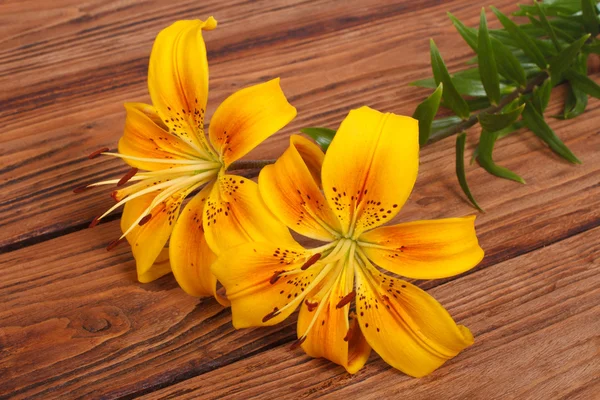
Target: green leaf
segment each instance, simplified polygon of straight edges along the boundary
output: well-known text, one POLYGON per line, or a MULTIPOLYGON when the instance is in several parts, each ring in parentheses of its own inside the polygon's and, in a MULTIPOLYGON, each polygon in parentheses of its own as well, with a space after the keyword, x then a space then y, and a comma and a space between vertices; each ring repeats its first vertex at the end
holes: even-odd
POLYGON ((498 73, 494 54, 487 26, 487 21, 484 9, 482 9, 480 16, 480 24, 478 36, 478 54, 480 78, 488 97, 493 105, 497 105, 500 100, 500 86, 498 73))
POLYGON ((320 127, 309 127, 300 129, 301 132, 309 136, 314 139, 321 148, 326 152, 328 148, 336 133, 336 131, 328 128, 320 127))
POLYGON ((455 87, 437 47, 432 38, 430 42, 431 61, 433 73, 436 84, 443 83, 443 96, 445 104, 453 110, 455 114, 463 119, 468 119, 470 112, 468 105, 458 92, 455 87))
POLYGON ((438 110, 443 90, 443 85, 441 82, 434 92, 422 102, 417 107, 413 115, 413 118, 417 119, 419 123, 419 142, 421 147, 427 143, 430 135, 432 122, 438 110))
POLYGON ((582 15, 583 21, 586 31, 594 36, 598 35, 599 31, 599 24, 597 14, 596 2, 592 0, 581 0, 582 15))
POLYGON ((576 59, 583 45, 590 35, 586 34, 576 41, 572 43, 551 60, 549 66, 550 73, 553 85, 558 84, 562 79, 562 75, 576 59))
POLYGON ((595 82, 587 76, 576 71, 572 69, 568 69, 564 74, 567 79, 579 89, 591 96, 596 98, 600 98, 600 86, 595 82))
MULTIPOLYGON (((458 93, 463 96, 482 97, 486 97, 486 93, 479 76, 479 68, 474 68, 457 72, 450 77, 458 93)), ((427 78, 411 82, 410 85, 432 89, 434 89, 438 86, 434 78, 427 78)), ((508 94, 514 91, 517 87, 501 83, 500 88, 501 94, 508 94)))
POLYGON ((552 87, 550 80, 546 79, 542 85, 535 88, 532 95, 532 103, 535 108, 539 114, 543 114, 547 107, 550 99, 552 87))
MULTIPOLYGON (((521 120, 522 121, 518 121, 503 129, 494 133, 496 136, 497 140, 499 140, 515 132, 520 129, 524 126, 524 122, 521 120)), ((470 163, 472 164, 477 158, 479 153, 479 146, 477 146, 473 153, 470 163)))
POLYGON ((546 64, 545 57, 532 39, 520 29, 521 28, 500 11, 494 7, 491 7, 496 16, 515 42, 525 53, 533 61, 542 69, 546 69, 546 64))
POLYGON ((525 181, 518 175, 506 168, 499 166, 493 161, 492 154, 495 143, 498 137, 498 132, 492 133, 493 132, 482 131, 478 148, 479 149, 478 160, 479 164, 488 172, 496 176, 506 179, 512 180, 521 183, 525 183, 525 181))
POLYGON ((581 164, 581 162, 558 137, 545 121, 543 117, 535 108, 531 102, 527 102, 522 115, 525 123, 527 127, 551 148, 554 152, 572 163, 581 164))
MULTIPOLYGON (((569 87, 566 100, 565 101, 564 110, 562 115, 557 116, 557 118, 564 119, 570 119, 580 115, 585 111, 588 103, 588 95, 578 87, 577 83, 569 82, 569 87)), ((580 53, 576 68, 579 72, 585 74, 587 71, 587 62, 588 56, 580 53)))
POLYGON ((466 26, 459 20, 449 12, 447 14, 451 20, 458 32, 469 46, 476 52, 478 51, 478 39, 477 34, 475 29, 466 26))
POLYGON ((556 49, 560 52, 561 48, 558 38, 554 29, 549 22, 547 18, 546 14, 544 10, 537 1, 534 1, 536 7, 539 13, 540 21, 541 25, 551 39, 556 49))
POLYGON ((503 44, 496 38, 491 37, 492 47, 496 57, 495 58, 497 63, 498 71, 502 76, 509 80, 514 82, 523 87, 527 84, 527 80, 524 68, 514 54, 503 44))
POLYGON ((433 121, 432 124, 431 129, 431 133, 436 133, 451 127, 461 122, 463 120, 462 119, 456 116, 451 116, 449 117, 441 118, 433 121))
POLYGON ((517 108, 513 110, 504 113, 490 114, 481 112, 478 116, 479 121, 483 129, 489 132, 496 132, 504 129, 513 124, 519 117, 523 111, 524 105, 522 105, 517 108))
POLYGON ((466 139, 466 134, 467 133, 463 132, 457 136, 456 145, 456 173, 460 186, 467 197, 474 207, 478 209, 479 211, 484 212, 484 211, 478 204, 474 198, 470 190, 467 182, 466 177, 464 158, 464 154, 466 139))

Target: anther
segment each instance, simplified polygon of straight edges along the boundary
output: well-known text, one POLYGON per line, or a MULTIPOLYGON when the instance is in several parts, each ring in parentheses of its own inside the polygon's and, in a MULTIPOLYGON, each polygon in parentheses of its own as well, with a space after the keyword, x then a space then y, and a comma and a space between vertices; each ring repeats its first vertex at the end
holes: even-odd
POLYGON ((271 285, 276 283, 279 279, 281 274, 285 272, 286 271, 281 270, 279 271, 275 271, 273 275, 270 279, 269 282, 271 285))
POLYGON ((117 186, 121 186, 128 182, 131 178, 137 174, 138 170, 138 168, 131 168, 119 181, 117 184, 117 186))
POLYGON ((90 159, 93 159, 97 157, 102 153, 109 151, 109 149, 108 147, 104 147, 104 148, 99 149, 88 155, 89 160, 90 159))
POLYGON ((77 194, 80 193, 81 193, 89 189, 90 187, 86 185, 82 186, 80 186, 73 189, 73 193, 77 194))
POLYGON ((279 309, 276 307, 274 307, 274 310, 263 317, 262 322, 264 323, 275 317, 278 313, 279 309))
POLYGON ((336 304, 336 309, 339 309, 343 307, 352 301, 356 296, 356 293, 353 289, 353 291, 349 293, 341 299, 337 305, 336 304))
POLYGON ((148 214, 142 218, 137 225, 142 226, 151 220, 152 216, 152 214, 148 214))
POLYGON ((123 239, 118 239, 111 242, 106 248, 107 251, 111 251, 113 249, 117 246, 124 241, 125 241, 125 238, 121 238, 123 239))
POLYGON ((319 303, 316 301, 310 301, 308 298, 307 300, 306 298, 305 303, 309 312, 311 312, 315 310, 318 306, 319 303))
POLYGON ((89 226, 89 228, 92 228, 99 224, 100 220, 98 217, 95 217, 91 222, 89 226))
POLYGON ((291 350, 294 350, 301 346, 303 344, 307 337, 306 336, 302 336, 302 337, 295 341, 290 347, 291 350))
POLYGON ((321 253, 317 253, 312 256, 302 265, 301 270, 305 270, 307 269, 318 261, 321 257, 321 253))

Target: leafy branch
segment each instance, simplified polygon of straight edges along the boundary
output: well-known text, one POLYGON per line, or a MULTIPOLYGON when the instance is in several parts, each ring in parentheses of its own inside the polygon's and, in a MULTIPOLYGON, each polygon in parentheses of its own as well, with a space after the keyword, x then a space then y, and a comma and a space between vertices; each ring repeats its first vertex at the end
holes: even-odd
MULTIPOLYGON (((433 77, 413 82, 412 85, 436 90, 418 105, 413 115, 419 122, 420 142, 423 146, 457 134, 456 147, 456 172, 461 188, 471 203, 481 211, 467 184, 464 161, 467 130, 477 124, 481 125, 481 134, 472 158, 489 173, 502 178, 526 183, 519 175, 493 162, 493 150, 496 142, 524 127, 528 128, 554 152, 571 163, 582 163, 560 139, 547 122, 544 113, 550 99, 552 88, 560 84, 569 85, 562 114, 553 117, 561 119, 569 119, 581 115, 585 110, 589 96, 600 98, 600 86, 587 76, 587 62, 589 54, 600 54, 600 41, 596 37, 600 31, 598 4, 592 0, 547 0, 542 3, 519 5, 519 10, 512 14, 519 19, 527 18, 528 22, 518 23, 494 7, 490 8, 502 25, 502 29, 488 29, 486 12, 482 9, 478 28, 467 27, 449 12, 449 17, 460 35, 477 55, 466 63, 472 66, 451 76, 434 41, 430 40, 430 52, 433 77), (450 110, 452 115, 435 120, 440 107, 450 110)), ((312 137, 325 151, 335 134, 334 130, 314 127, 301 130, 312 137)))

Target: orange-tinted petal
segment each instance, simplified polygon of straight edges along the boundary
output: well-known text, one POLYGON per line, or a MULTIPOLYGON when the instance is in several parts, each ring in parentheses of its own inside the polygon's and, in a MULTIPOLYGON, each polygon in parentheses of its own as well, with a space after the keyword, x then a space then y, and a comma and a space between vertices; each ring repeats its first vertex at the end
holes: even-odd
POLYGON ((189 201, 176 222, 171 235, 169 247, 170 259, 172 271, 178 283, 185 292, 193 296, 214 296, 222 305, 229 305, 228 301, 217 294, 217 280, 210 268, 216 257, 206 242, 202 222, 202 213, 206 199, 213 185, 207 185, 189 201))
POLYGON ((456 324, 450 315, 435 299, 419 288, 407 282, 384 275, 368 264, 368 268, 357 268, 357 295, 356 310, 361 329, 368 343, 387 363, 409 375, 416 377, 428 375, 448 360, 473 343, 473 337, 468 328, 456 324))
POLYGON ((227 98, 216 110, 211 120, 209 128, 209 136, 212 144, 219 153, 226 167, 232 162, 242 157, 267 138, 288 124, 296 115, 296 109, 289 104, 281 88, 278 78, 267 82, 242 89, 227 98))
MULTIPOLYGON (((173 224, 178 216, 183 194, 178 193, 153 208, 150 214, 151 218, 141 226, 136 226, 126 237, 131 246, 136 263, 138 278, 141 283, 146 283, 156 279, 170 272, 170 265, 164 262, 167 258, 168 252, 163 254, 162 261, 158 265, 154 264, 163 251, 173 228, 173 224)), ((151 203, 158 193, 150 193, 139 197, 126 203, 121 220, 121 228, 125 233, 151 203)))
POLYGON ((150 57, 148 76, 148 85, 151 98, 160 118, 172 134, 182 139, 196 150, 208 157, 216 157, 207 140, 204 133, 204 116, 208 93, 208 67, 205 44, 202 35, 202 31, 216 28, 216 22, 211 16, 207 21, 195 20, 182 20, 174 23, 160 32, 156 38, 150 57))
POLYGON ((251 180, 235 175, 223 174, 218 177, 217 181, 211 191, 203 211, 203 224, 207 241, 211 249, 217 254, 228 249, 250 241, 284 243, 295 243, 286 227, 269 211, 259 195, 258 185, 251 180))
POLYGON ((281 246, 274 244, 254 242, 241 245, 222 252, 217 261, 213 264, 212 271, 225 288, 227 297, 231 303, 233 324, 237 329, 254 326, 272 325, 281 322, 291 314, 303 300, 305 295, 309 290, 308 285, 319 273, 323 267, 319 262, 304 270, 300 269, 311 255, 297 244, 290 244, 286 246, 281 246))
POLYGON ((325 280, 324 284, 309 293, 300 310, 297 329, 299 340, 303 340, 302 347, 309 356, 316 357, 324 357, 342 366, 350 373, 355 373, 362 368, 368 359, 371 349, 360 330, 357 322, 354 318, 349 322, 348 317, 350 302, 344 305, 340 302, 347 298, 354 288, 354 282, 351 268, 346 267, 343 272, 329 275, 334 279, 325 280), (302 338, 308 330, 305 339, 302 338))
POLYGON ((303 235, 317 240, 330 241, 336 238, 340 229, 338 221, 325 200, 319 186, 320 179, 314 179, 319 177, 322 161, 324 156, 321 150, 314 144, 301 136, 293 135, 290 139, 290 145, 275 164, 264 167, 260 174, 259 181, 259 186, 262 198, 274 214, 291 229, 303 235))
MULTIPOLYGON (((160 120, 155 110, 152 106, 141 103, 125 103, 127 115, 125 125, 124 134, 119 141, 118 151, 122 154, 141 158, 174 159, 192 159, 199 156, 197 152, 183 141, 169 133, 167 128, 160 120)), ((153 171, 171 167, 175 164, 149 162, 129 159, 125 158, 124 161, 136 168, 153 171)))
POLYGON ((367 242, 362 248, 369 259, 381 267, 399 275, 417 279, 436 279, 457 275, 474 267, 482 260, 484 253, 479 245, 474 226, 475 216, 460 218, 455 218, 426 221, 418 221, 382 227, 364 233, 358 240, 367 242))
POLYGON ((344 233, 350 233, 356 238, 364 231, 386 223, 395 216, 410 194, 417 176, 419 147, 418 140, 418 122, 411 118, 388 113, 384 114, 366 106, 356 110, 352 110, 342 123, 329 147, 323 163, 322 177, 324 190, 327 200, 339 219, 344 233))

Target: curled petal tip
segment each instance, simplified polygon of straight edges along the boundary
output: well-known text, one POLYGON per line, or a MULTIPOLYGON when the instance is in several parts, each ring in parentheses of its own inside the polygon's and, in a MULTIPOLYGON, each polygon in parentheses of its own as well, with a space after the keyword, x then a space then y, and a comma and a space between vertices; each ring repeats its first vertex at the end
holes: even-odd
POLYGON ((216 28, 217 26, 217 20, 212 16, 210 16, 204 23, 203 27, 201 28, 204 30, 212 30, 216 28))

